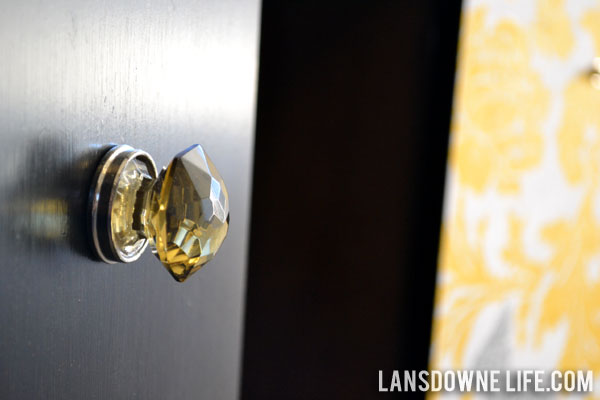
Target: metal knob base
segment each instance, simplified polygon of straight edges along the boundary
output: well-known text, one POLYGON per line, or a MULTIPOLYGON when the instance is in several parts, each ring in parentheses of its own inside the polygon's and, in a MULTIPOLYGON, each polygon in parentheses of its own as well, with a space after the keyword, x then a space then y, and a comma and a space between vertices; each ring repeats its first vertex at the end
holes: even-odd
POLYGON ((113 207, 119 186, 128 185, 123 180, 128 178, 123 174, 128 164, 135 160, 142 163, 153 181, 157 178, 157 169, 154 161, 150 155, 144 151, 135 149, 127 145, 117 145, 108 151, 101 161, 96 171, 90 192, 89 211, 91 240, 96 253, 102 261, 113 264, 118 262, 127 263, 137 260, 148 245, 148 239, 144 238, 141 245, 128 250, 123 249, 116 245, 113 234, 113 207))

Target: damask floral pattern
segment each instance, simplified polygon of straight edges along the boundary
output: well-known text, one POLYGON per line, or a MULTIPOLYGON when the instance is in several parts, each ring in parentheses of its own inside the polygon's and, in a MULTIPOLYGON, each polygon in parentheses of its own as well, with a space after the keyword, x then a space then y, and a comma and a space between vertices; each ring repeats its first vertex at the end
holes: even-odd
POLYGON ((444 218, 440 254, 431 362, 431 369, 516 368, 562 369, 592 369, 600 378, 600 91, 590 86, 589 73, 594 57, 600 55, 600 2, 575 0, 472 0, 465 3, 462 20, 444 218), (501 347, 505 350, 500 356, 493 350, 501 347))
POLYGON ((480 192, 493 185, 506 192, 518 191, 518 179, 521 172, 539 163, 543 147, 540 126, 543 117, 548 111, 548 92, 528 62, 531 52, 531 45, 524 30, 509 21, 501 21, 491 29, 485 28, 486 16, 485 9, 479 8, 466 21, 466 32, 479 32, 475 35, 465 34, 462 38, 464 59, 462 63, 463 73, 467 78, 458 80, 456 91, 456 113, 453 131, 461 132, 456 137, 455 150, 451 152, 452 162, 456 167, 459 180, 464 184, 480 192), (523 104, 528 104, 528 110, 524 113, 523 104))

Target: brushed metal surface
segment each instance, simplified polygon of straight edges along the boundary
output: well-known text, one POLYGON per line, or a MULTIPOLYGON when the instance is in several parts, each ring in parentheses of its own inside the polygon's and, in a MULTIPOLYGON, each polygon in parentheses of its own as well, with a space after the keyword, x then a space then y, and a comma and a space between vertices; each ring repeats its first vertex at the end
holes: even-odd
POLYGON ((237 397, 240 371, 240 347, 256 80, 259 0, 143 1, 3 0, 0 17, 0 398, 5 399, 200 399, 229 399, 237 397), (180 150, 198 141, 207 149, 227 183, 231 199, 231 229, 218 257, 183 285, 175 282, 148 250, 136 263, 110 265, 94 260, 86 233, 85 212, 90 180, 107 143, 127 144, 150 152, 160 169, 180 150))

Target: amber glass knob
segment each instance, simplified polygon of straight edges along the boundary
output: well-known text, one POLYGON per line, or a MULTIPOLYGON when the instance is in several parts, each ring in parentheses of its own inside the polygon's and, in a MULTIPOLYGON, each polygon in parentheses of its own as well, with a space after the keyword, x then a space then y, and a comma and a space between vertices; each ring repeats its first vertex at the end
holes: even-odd
POLYGON ((229 224, 229 203, 227 190, 221 176, 208 156, 200 145, 194 145, 177 154, 165 169, 159 174, 152 158, 149 154, 126 145, 119 145, 110 149, 99 164, 94 179, 90 195, 90 229, 93 246, 99 258, 108 263, 136 261, 149 244, 155 254, 176 281, 182 282, 213 258, 226 237, 229 224))

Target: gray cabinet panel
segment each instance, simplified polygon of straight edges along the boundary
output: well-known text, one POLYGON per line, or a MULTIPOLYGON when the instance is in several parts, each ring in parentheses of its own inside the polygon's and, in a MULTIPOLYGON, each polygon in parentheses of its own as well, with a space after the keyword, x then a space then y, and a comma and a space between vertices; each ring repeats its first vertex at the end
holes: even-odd
POLYGON ((230 399, 238 396, 249 199, 256 77, 259 12, 259 0, 239 1, 210 0, 194 1, 63 1, 4 0, 0 14, 0 399, 200 399, 230 399), (176 152, 193 143, 202 143, 228 184, 231 202, 231 225, 229 235, 217 258, 183 284, 174 281, 149 251, 133 264, 106 265, 93 259, 87 240, 85 212, 89 181, 107 143, 125 143, 150 152, 159 165, 165 165, 176 152))

